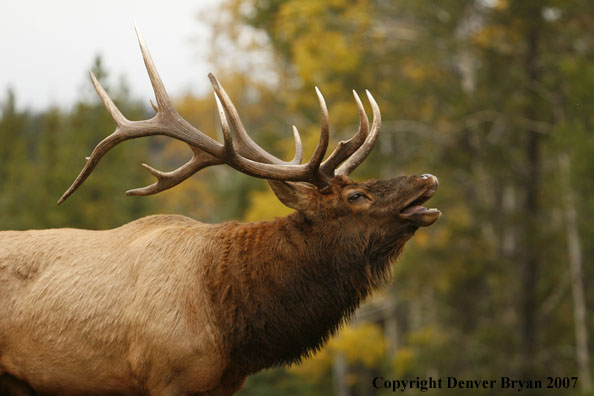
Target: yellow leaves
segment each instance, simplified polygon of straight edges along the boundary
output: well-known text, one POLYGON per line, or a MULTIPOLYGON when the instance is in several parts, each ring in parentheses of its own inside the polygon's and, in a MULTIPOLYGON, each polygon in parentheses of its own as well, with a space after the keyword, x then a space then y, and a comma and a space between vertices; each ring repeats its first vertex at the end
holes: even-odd
POLYGON ((350 326, 346 327, 334 338, 329 343, 328 347, 335 352, 342 353, 346 358, 349 363, 360 363, 368 367, 374 367, 378 365, 384 357, 386 344, 381 327, 375 324, 369 323, 365 323, 357 326, 350 326))
POLYGON ((370 19, 368 10, 369 6, 366 1, 349 2, 342 0, 333 0, 321 2, 312 0, 304 1, 294 1, 286 1, 281 5, 275 25, 275 34, 282 40, 290 43, 293 61, 297 67, 299 75, 305 82, 320 81, 331 66, 332 72, 352 72, 358 69, 363 59, 363 54, 366 49, 364 39, 368 33, 370 19))
POLYGON ((294 42, 293 51, 294 58, 299 68, 300 77, 305 81, 318 80, 314 77, 319 73, 328 69, 328 65, 331 64, 334 72, 345 72, 354 70, 360 61, 361 53, 348 42, 348 37, 341 32, 333 31, 326 31, 316 35, 310 34, 299 39, 294 42))
POLYGON ((301 364, 290 366, 288 370, 294 374, 295 374, 307 381, 313 383, 319 382, 320 379, 325 376, 332 366, 334 361, 334 355, 327 345, 319 351, 315 356, 305 360, 301 364))
POLYGON ((325 2, 315 1, 288 1, 281 5, 278 15, 278 21, 275 30, 284 37, 291 37, 303 30, 306 29, 312 28, 310 18, 319 18, 321 15, 325 7, 325 2))
POLYGON ((371 8, 368 0, 360 0, 355 2, 341 2, 348 4, 348 7, 345 8, 344 14, 344 18, 352 24, 354 24, 359 27, 362 31, 365 31, 371 27, 372 21, 370 17, 371 13, 371 8))
POLYGON ((367 1, 362 1, 328 0, 324 1, 310 0, 293 0, 284 2, 281 6, 278 13, 276 28, 277 33, 291 37, 308 32, 318 33, 331 23, 344 19, 348 20, 352 23, 356 22, 360 23, 368 21, 367 1))
POLYGON ((412 371, 415 355, 414 349, 407 347, 403 347, 398 350, 395 355, 392 361, 393 366, 395 375, 400 376, 404 376, 412 371))
POLYGON ((245 216, 245 221, 250 222, 254 222, 266 220, 271 220, 277 217, 281 217, 290 214, 293 210, 285 206, 279 201, 271 190, 269 189, 263 191, 259 191, 257 190, 250 193, 250 205, 245 216))
POLYGON ((324 375, 330 368, 337 354, 343 355, 349 365, 355 365, 359 364, 369 367, 378 367, 385 357, 386 343, 381 326, 370 323, 363 323, 363 324, 348 326, 342 329, 339 334, 332 338, 324 348, 313 357, 304 361, 301 365, 290 367, 291 372, 308 379, 312 381, 324 375))
MULTIPOLYGON (((348 92, 340 93, 340 100, 336 101, 329 106, 329 110, 333 120, 333 125, 338 128, 348 125, 352 125, 359 122, 358 113, 355 100, 352 95, 345 96, 349 93, 348 92)), ((363 97, 364 92, 359 91, 358 94, 363 97)))

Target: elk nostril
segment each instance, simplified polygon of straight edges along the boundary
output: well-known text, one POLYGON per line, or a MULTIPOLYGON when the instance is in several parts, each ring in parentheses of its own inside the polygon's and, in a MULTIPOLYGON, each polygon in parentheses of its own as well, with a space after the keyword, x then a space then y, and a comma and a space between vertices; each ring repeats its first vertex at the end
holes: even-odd
POLYGON ((420 177, 421 180, 425 180, 432 181, 433 183, 432 187, 430 188, 431 192, 435 192, 436 191, 439 184, 437 177, 431 174, 422 174, 420 177))

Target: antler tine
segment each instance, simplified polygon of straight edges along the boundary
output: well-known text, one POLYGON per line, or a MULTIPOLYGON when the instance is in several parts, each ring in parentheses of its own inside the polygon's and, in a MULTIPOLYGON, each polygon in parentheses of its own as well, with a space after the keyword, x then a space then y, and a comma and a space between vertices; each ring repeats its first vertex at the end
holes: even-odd
POLYGON ((373 120, 370 132, 362 145, 336 170, 335 175, 348 175, 364 161, 371 151, 379 136, 379 133, 381 129, 381 113, 377 103, 369 91, 365 90, 373 112, 373 120))
POLYGON ((158 109, 156 110, 171 112, 176 112, 167 93, 163 83, 158 73, 153 60, 139 28, 135 25, 135 29, 138 41, 146 68, 154 91, 158 109))
POLYGON ((116 131, 110 135, 98 144, 93 151, 90 157, 87 157, 87 161, 80 173, 73 183, 56 203, 59 205, 67 199, 87 178, 92 172, 102 157, 113 147, 122 141, 127 139, 117 135, 117 128, 116 131))
MULTIPOLYGON (((234 144, 235 148, 239 154, 247 158, 257 161, 276 164, 296 164, 297 155, 292 161, 288 162, 282 160, 272 155, 261 147, 250 137, 242 123, 237 110, 225 90, 213 74, 209 73, 208 77, 223 107, 236 134, 236 138, 234 144)), ((296 153, 302 150, 300 139, 296 139, 296 153)))
POLYGON ((233 157, 237 155, 234 150, 232 137, 231 132, 226 115, 225 116, 225 111, 222 105, 217 92, 215 92, 214 95, 216 104, 219 114, 224 141, 224 145, 225 149, 227 155, 233 157))
POLYGON ((157 182, 145 187, 126 191, 126 195, 133 196, 145 196, 155 194, 173 187, 182 182, 197 172, 205 168, 210 166, 223 164, 223 161, 197 148, 192 148, 193 154, 192 159, 172 172, 163 172, 153 168, 146 164, 142 164, 151 174, 157 178, 157 182))
POLYGON ((323 96, 319 90, 316 85, 315 90, 320 104, 321 110, 321 128, 320 139, 316 148, 310 160, 309 165, 311 169, 315 169, 319 172, 320 165, 325 154, 328 146, 329 140, 329 119, 327 107, 323 96))
POLYGON ((85 158, 87 161, 83 169, 73 183, 57 202, 58 206, 66 199, 82 184, 94 169, 105 153, 120 142, 135 137, 133 136, 124 136, 121 132, 120 128, 131 122, 126 119, 115 105, 113 101, 108 95, 95 76, 93 72, 89 72, 93 84, 98 94, 117 126, 115 131, 97 145, 90 156, 85 158))
MULTIPOLYGON (((215 96, 225 142, 224 151, 219 157, 227 164, 249 175, 270 180, 308 182, 321 187, 326 186, 329 178, 319 174, 319 165, 324 154, 329 139, 328 132, 328 120, 326 107, 321 95, 317 95, 321 101, 322 111, 322 129, 320 141, 312 157, 308 163, 300 165, 284 163, 285 164, 274 164, 256 161, 243 155, 235 150, 227 118, 228 110, 218 92, 215 91, 215 96)), ((301 160, 302 152, 299 135, 294 127, 294 131, 297 147, 296 160, 301 160)))
POLYGON ((359 114, 360 119, 358 131, 347 141, 341 141, 338 143, 336 148, 330 156, 324 161, 320 167, 321 172, 332 177, 336 168, 342 162, 348 158, 364 143, 369 131, 369 122, 361 101, 355 90, 352 90, 355 99, 359 114))
POLYGON ((118 127, 130 122, 122 114, 117 107, 113 101, 99 82, 92 71, 90 71, 90 75, 92 83, 95 89, 102 101, 104 105, 112 117, 114 121, 118 127))
POLYGON ((296 126, 293 125, 292 127, 294 135, 295 145, 295 153, 294 158, 289 162, 292 164, 299 164, 302 162, 303 154, 302 142, 301 141, 300 135, 296 127, 296 126))
MULTIPOLYGON (((171 172, 163 172, 143 163, 142 166, 150 173, 157 178, 157 182, 145 187, 133 189, 126 191, 126 195, 133 196, 145 196, 155 194, 173 187, 182 182, 197 172, 209 166, 224 164, 223 160, 197 148, 190 145, 190 147, 193 152, 193 156, 188 162, 171 172)), ((223 126, 225 141, 225 147, 229 147, 232 143, 228 126, 225 122, 223 126)), ((216 94, 215 95, 218 109, 221 111, 220 103, 216 94)), ((150 103, 158 113, 158 109, 151 99, 150 103)))
POLYGON ((158 106, 154 103, 152 99, 149 100, 149 101, 151 105, 151 106, 154 110, 154 111, 158 113, 159 111, 159 110, 158 106))

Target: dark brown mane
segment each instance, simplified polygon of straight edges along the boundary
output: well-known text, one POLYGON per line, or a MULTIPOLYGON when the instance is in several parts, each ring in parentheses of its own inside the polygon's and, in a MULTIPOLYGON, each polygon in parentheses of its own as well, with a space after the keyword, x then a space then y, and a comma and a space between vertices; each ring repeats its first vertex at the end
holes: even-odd
POLYGON ((307 221, 303 213, 297 212, 287 217, 268 222, 252 224, 229 223, 222 232, 228 236, 215 272, 208 270, 205 278, 215 309, 220 311, 220 328, 231 330, 225 336, 230 345, 233 364, 249 375, 263 368, 297 362, 318 350, 354 312, 364 298, 389 277, 391 261, 399 255, 405 242, 414 234, 414 228, 395 239, 386 239, 384 235, 360 235, 355 242, 350 234, 344 236, 340 222, 322 228, 307 221), (225 287, 220 284, 220 279, 225 279, 225 287), (347 245, 343 239, 349 237, 347 245))

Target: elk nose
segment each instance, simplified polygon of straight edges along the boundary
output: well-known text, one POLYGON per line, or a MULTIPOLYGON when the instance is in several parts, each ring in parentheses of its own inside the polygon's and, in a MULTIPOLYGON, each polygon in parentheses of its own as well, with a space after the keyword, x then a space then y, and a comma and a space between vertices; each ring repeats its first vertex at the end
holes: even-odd
POLYGON ((422 174, 419 179, 426 180, 428 179, 433 180, 433 189, 436 190, 439 184, 437 177, 431 174, 422 174))
POLYGON ((434 175, 430 174, 423 174, 419 177, 424 180, 427 179, 431 179, 429 178, 435 179, 436 182, 437 180, 437 179, 434 175))

